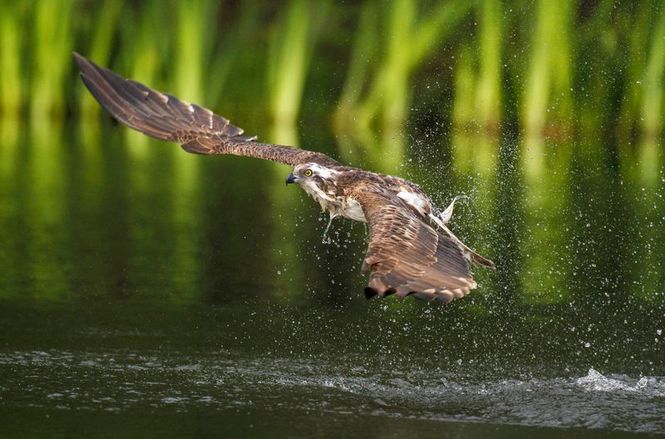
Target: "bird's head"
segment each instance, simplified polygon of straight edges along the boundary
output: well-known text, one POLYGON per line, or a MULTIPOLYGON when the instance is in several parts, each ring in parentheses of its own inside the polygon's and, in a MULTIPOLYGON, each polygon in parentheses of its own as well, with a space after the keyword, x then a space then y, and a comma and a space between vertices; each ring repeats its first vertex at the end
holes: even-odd
POLYGON ((336 176, 340 171, 320 165, 316 163, 305 163, 296 165, 286 179, 286 184, 297 183, 309 194, 318 198, 327 198, 332 195, 336 188, 335 180, 336 176))
POLYGON ((320 185, 323 183, 329 182, 334 179, 335 175, 339 173, 339 171, 314 163, 297 164, 286 179, 286 184, 297 183, 301 185, 307 184, 311 185, 312 184, 320 185))

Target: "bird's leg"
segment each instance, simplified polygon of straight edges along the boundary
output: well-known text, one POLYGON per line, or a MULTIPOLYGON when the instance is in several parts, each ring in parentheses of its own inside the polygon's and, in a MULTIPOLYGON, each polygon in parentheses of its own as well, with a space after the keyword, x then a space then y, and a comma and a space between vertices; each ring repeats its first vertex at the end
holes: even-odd
POLYGON ((324 244, 328 244, 332 243, 332 239, 330 239, 327 235, 328 232, 331 226, 333 219, 338 215, 331 213, 330 212, 329 220, 326 227, 323 232, 322 241, 324 244))
POLYGON ((450 220, 453 214, 455 204, 458 199, 468 199, 468 196, 464 195, 459 195, 454 197, 454 198, 448 207, 440 214, 440 218, 444 224, 447 224, 450 220))

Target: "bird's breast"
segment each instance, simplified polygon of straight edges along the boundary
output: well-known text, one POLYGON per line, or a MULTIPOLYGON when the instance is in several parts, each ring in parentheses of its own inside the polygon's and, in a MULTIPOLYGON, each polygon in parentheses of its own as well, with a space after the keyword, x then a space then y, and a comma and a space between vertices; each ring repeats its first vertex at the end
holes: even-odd
POLYGON ((314 199, 318 202, 323 210, 335 215, 339 215, 356 221, 367 222, 362 207, 358 201, 352 197, 332 193, 324 190, 318 186, 313 184, 301 184, 302 188, 314 199))

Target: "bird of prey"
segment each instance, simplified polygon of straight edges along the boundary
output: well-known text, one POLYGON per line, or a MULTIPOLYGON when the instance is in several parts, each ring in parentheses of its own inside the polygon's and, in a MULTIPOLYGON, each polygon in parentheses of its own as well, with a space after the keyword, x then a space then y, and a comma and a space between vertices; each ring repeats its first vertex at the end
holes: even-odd
POLYGON ((493 262, 481 256, 462 243, 447 227, 453 212, 455 200, 443 211, 439 210, 419 186, 402 178, 375 173, 344 165, 322 153, 258 142, 252 137, 243 135, 243 130, 210 110, 147 87, 99 66, 74 52, 83 81, 92 94, 113 118, 134 129, 154 138, 179 143, 186 152, 201 154, 229 154, 270 160, 292 166, 292 171, 286 178, 286 184, 296 183, 333 217, 339 216, 366 223, 369 227, 369 240, 367 252, 362 263, 362 272, 370 275, 365 294, 368 298, 395 294, 400 297, 413 296, 420 299, 447 304, 455 298, 461 298, 477 286, 470 269, 472 263, 495 269, 493 262))

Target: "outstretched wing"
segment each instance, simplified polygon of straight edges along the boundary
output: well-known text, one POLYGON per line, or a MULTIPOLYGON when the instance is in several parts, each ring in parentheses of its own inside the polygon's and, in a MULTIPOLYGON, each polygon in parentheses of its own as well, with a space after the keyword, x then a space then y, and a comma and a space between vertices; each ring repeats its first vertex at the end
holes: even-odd
POLYGON ((228 154, 266 159, 291 165, 302 163, 313 162, 325 165, 340 165, 336 161, 324 154, 281 146, 254 142, 254 137, 243 136, 243 130, 233 125, 226 119, 205 108, 182 101, 174 97, 149 88, 138 82, 126 79, 105 68, 100 67, 77 53, 73 54, 80 68, 82 80, 93 95, 106 110, 117 120, 138 131, 155 138, 180 143, 186 151, 201 154, 228 154))
POLYGON ((476 285, 470 271, 470 262, 464 255, 464 251, 457 239, 453 236, 440 233, 424 222, 398 198, 384 192, 379 188, 372 186, 356 192, 357 196, 369 225, 369 247, 363 263, 363 272, 370 272, 370 279, 365 291, 368 298, 375 295, 383 296, 395 293, 402 297, 412 294, 420 299, 445 303, 468 294, 476 285))

